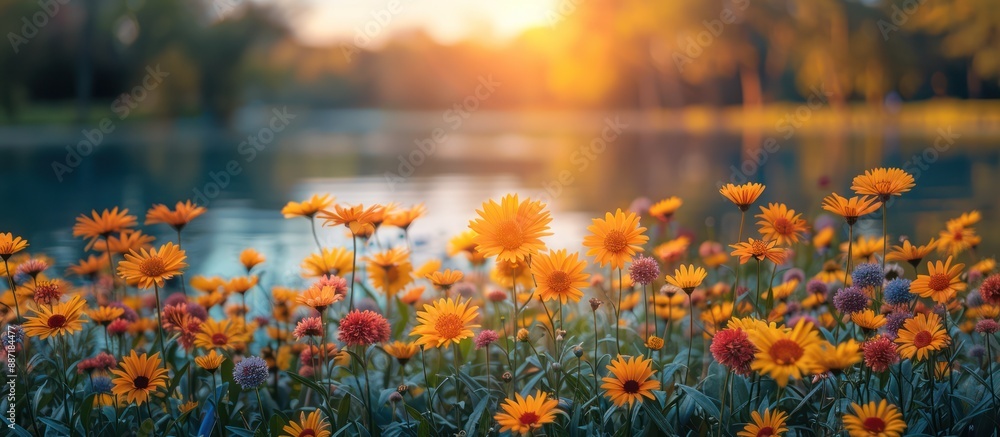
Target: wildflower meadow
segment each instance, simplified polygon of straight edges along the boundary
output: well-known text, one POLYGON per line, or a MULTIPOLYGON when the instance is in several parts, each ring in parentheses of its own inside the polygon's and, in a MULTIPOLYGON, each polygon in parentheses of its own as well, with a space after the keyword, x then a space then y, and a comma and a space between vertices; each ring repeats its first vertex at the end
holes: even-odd
POLYGON ((230 261, 244 273, 230 278, 189 272, 204 261, 186 253, 186 225, 214 212, 189 201, 152 205, 144 215, 107 204, 80 214, 71 230, 81 249, 73 266, 59 266, 27 235, 0 232, 3 284, 0 311, 6 377, 2 435, 21 436, 546 436, 995 436, 1000 425, 999 346, 1000 280, 994 257, 979 252, 982 214, 973 210, 938 225, 938 234, 900 236, 894 229, 910 218, 892 210, 918 186, 912 175, 898 168, 874 168, 812 205, 785 205, 760 183, 731 184, 649 202, 638 201, 593 217, 577 247, 551 247, 545 240, 560 232, 546 203, 512 193, 467 206, 468 227, 451 229, 446 253, 424 253, 409 235, 428 212, 423 204, 344 204, 332 192, 289 203, 279 212, 312 243, 294 282, 270 273, 277 254, 260 250, 252 239, 230 261), (708 232, 682 232, 678 223, 705 220, 685 213, 684 197, 713 199, 739 213, 739 226, 713 226, 708 232))

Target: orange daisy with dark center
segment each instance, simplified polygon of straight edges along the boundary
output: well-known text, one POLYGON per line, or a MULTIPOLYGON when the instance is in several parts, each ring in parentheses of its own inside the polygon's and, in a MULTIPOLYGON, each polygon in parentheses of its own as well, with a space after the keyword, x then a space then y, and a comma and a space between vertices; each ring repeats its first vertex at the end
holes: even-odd
POLYGON ((66 317, 60 314, 54 314, 48 319, 47 324, 48 327, 54 329, 62 328, 66 322, 66 317))
POLYGON ((931 344, 933 337, 932 333, 925 330, 917 333, 914 337, 913 341, 913 345, 917 348, 922 348, 926 347, 931 344))
POLYGON ((878 417, 869 417, 863 421, 863 425, 866 430, 873 433, 880 433, 884 431, 886 424, 884 420, 878 417))
POLYGON ((787 365, 795 363, 804 356, 804 349, 795 341, 787 339, 780 339, 773 344, 769 350, 770 355, 773 357, 774 361, 782 365, 787 365))
POLYGON ((775 230, 778 234, 784 235, 788 235, 792 233, 794 229, 790 221, 783 217, 779 217, 774 221, 772 225, 775 230))
POLYGON ((623 385, 623 389, 626 393, 633 394, 638 393, 640 388, 640 382, 633 380, 626 380, 623 385))
POLYGON ((523 426, 524 425, 529 426, 535 424, 539 420, 539 416, 533 412, 526 412, 521 416, 519 420, 523 426))

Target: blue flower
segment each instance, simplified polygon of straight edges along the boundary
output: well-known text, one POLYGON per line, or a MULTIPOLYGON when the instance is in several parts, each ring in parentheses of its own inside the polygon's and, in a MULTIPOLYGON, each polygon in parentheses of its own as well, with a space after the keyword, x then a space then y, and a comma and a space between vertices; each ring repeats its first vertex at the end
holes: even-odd
POLYGON ((851 276, 853 281, 851 285, 862 288, 867 288, 881 286, 883 283, 884 277, 882 269, 878 264, 872 263, 863 263, 856 266, 851 276))
POLYGON ((884 294, 884 298, 885 302, 891 305, 897 305, 906 304, 910 302, 914 299, 914 295, 910 293, 910 289, 911 281, 907 279, 898 278, 889 281, 885 287, 884 294))
POLYGON ((91 388, 93 393, 103 394, 106 393, 111 393, 112 387, 112 382, 110 378, 102 376, 94 377, 91 384, 91 388))

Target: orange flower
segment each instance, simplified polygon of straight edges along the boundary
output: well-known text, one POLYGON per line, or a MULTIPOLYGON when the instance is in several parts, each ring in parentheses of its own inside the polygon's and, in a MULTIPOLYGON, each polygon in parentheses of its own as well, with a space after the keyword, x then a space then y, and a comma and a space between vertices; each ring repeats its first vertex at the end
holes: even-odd
POLYGON ((620 269, 624 267, 625 263, 633 258, 636 253, 644 251, 641 246, 647 242, 649 238, 642 234, 647 228, 639 226, 639 217, 633 213, 625 214, 619 207, 613 216, 609 211, 603 219, 593 219, 593 224, 586 229, 592 233, 584 238, 584 246, 590 248, 586 256, 594 256, 597 263, 602 267, 610 264, 612 268, 620 269))
POLYGON ((285 218, 303 217, 312 218, 318 212, 327 208, 333 203, 334 199, 328 194, 318 195, 314 194, 312 197, 300 203, 289 201, 281 211, 285 218))
POLYGON ((741 185, 735 185, 730 183, 720 188, 720 193, 737 206, 740 210, 745 212, 759 197, 763 193, 765 186, 758 183, 748 183, 741 185))
POLYGON ((767 259, 776 264, 781 264, 784 260, 784 250, 779 248, 775 248, 776 240, 766 241, 749 238, 747 242, 743 242, 729 246, 734 249, 731 253, 732 256, 738 256, 741 264, 745 264, 751 257, 759 261, 767 259))
POLYGON ((538 284, 537 291, 540 298, 545 301, 558 300, 564 304, 569 301, 578 302, 583 297, 583 293, 580 289, 589 286, 588 279, 590 275, 584 271, 587 264, 585 260, 578 260, 578 253, 567 254, 567 250, 563 249, 543 254, 532 260, 531 269, 532 274, 537 278, 538 284))
POLYGON ((446 290, 459 281, 465 276, 461 271, 455 270, 447 269, 443 271, 436 271, 426 275, 426 278, 437 287, 446 290))
POLYGON ((155 239, 154 237, 137 230, 125 230, 115 235, 107 236, 105 240, 98 240, 93 245, 94 250, 102 252, 110 252, 114 254, 126 254, 133 250, 137 251, 151 248, 151 244, 155 239))
POLYGON ((860 175, 854 178, 851 189, 857 193, 863 195, 873 195, 878 197, 882 202, 886 202, 892 195, 900 196, 904 192, 909 191, 915 185, 915 181, 913 177, 902 169, 896 168, 876 168, 876 169, 865 171, 865 175, 860 175))
POLYGON ((352 231, 352 235, 357 236, 374 232, 373 220, 379 206, 373 206, 366 209, 362 204, 352 206, 348 206, 334 205, 334 211, 330 211, 326 210, 320 211, 318 217, 325 220, 324 226, 330 226, 343 225, 352 231))
POLYGON ((133 227, 137 224, 136 217, 128 214, 128 209, 119 210, 117 206, 111 211, 105 209, 100 215, 96 210, 92 211, 92 216, 88 217, 85 213, 77 217, 73 230, 73 237, 82 237, 90 240, 85 250, 90 250, 96 240, 101 237, 106 237, 113 233, 120 232, 125 229, 133 227))
POLYGON ((252 248, 247 248, 241 252, 240 257, 240 261, 248 272, 254 267, 265 262, 266 258, 256 250, 252 248))
POLYGON ((409 209, 401 209, 392 211, 386 215, 384 222, 385 225, 398 227, 405 230, 411 225, 413 221, 422 216, 426 213, 426 209, 423 204, 419 204, 409 209))
POLYGON ((910 291, 922 297, 933 299, 937 303, 946 304, 955 298, 958 291, 966 290, 967 284, 961 281, 960 276, 965 265, 961 263, 952 265, 952 256, 943 263, 940 261, 927 263, 928 274, 918 276, 911 284, 910 291))
POLYGON ((179 232, 192 220, 206 212, 204 207, 197 206, 189 200, 184 202, 177 202, 174 210, 170 210, 165 204, 156 204, 147 211, 145 225, 164 223, 169 225, 179 232))
POLYGON ((866 215, 877 210, 880 204, 874 203, 878 198, 865 196, 847 198, 840 196, 835 192, 823 199, 823 209, 844 217, 849 225, 856 223, 859 217, 866 215))
POLYGON ((527 199, 522 202, 516 194, 508 194, 502 198, 500 203, 490 200, 484 203, 482 209, 476 211, 480 217, 470 222, 469 227, 478 234, 473 238, 477 246, 477 250, 486 256, 496 256, 498 261, 520 261, 543 250, 545 246, 540 238, 551 235, 548 224, 552 221, 549 212, 544 210, 545 206, 542 202, 527 199))
POLYGON ((143 249, 139 252, 133 251, 125 255, 125 260, 119 263, 118 275, 127 281, 136 281, 141 288, 149 288, 153 286, 163 287, 166 280, 181 274, 181 269, 188 267, 184 261, 186 257, 185 252, 177 247, 171 241, 157 249, 147 251, 143 249))
POLYGON ((762 214, 755 215, 762 220, 756 223, 760 226, 760 232, 766 240, 776 239, 778 245, 790 245, 798 242, 800 236, 806 229, 806 221, 801 218, 801 214, 796 214, 794 210, 787 208, 786 204, 776 203, 770 203, 767 208, 760 207, 762 214))
POLYGON ((15 253, 19 252, 28 247, 28 242, 20 237, 15 237, 10 233, 0 233, 0 256, 3 260, 7 260, 15 253))

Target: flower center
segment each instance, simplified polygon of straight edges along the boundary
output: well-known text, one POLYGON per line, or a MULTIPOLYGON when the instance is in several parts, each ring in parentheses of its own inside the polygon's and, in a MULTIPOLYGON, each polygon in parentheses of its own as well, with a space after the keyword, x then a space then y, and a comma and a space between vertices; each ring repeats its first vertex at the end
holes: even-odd
POLYGON ((160 277, 166 270, 165 264, 162 258, 158 256, 153 256, 143 260, 139 265, 139 271, 146 277, 160 277))
POLYGON ((792 232, 792 227, 790 221, 784 217, 780 217, 774 221, 772 226, 778 234, 783 235, 788 235, 792 232))
POLYGON ((760 428, 760 429, 757 434, 757 437, 770 437, 774 435, 774 430, 771 426, 767 426, 760 428))
POLYGON ((569 275, 562 271, 554 271, 549 275, 547 283, 548 287, 557 293, 564 293, 570 289, 571 283, 569 275))
POLYGON ((804 354, 803 348, 797 342, 787 339, 780 339, 771 346, 769 353, 774 360, 776 362, 781 365, 788 365, 796 363, 804 354))
POLYGON ((400 276, 400 271, 395 265, 391 266, 385 267, 386 279, 387 285, 392 284, 398 281, 400 276))
POLYGON ((952 238, 957 242, 961 242, 962 241, 964 236, 962 230, 958 230, 953 232, 952 238))
POLYGON ((516 222, 511 220, 501 223, 497 228, 497 238, 501 246, 506 250, 518 250, 524 242, 524 237, 520 227, 516 222))
POLYGON ((922 348, 926 347, 931 344, 932 339, 932 335, 929 331, 923 330, 925 331, 921 331, 914 336, 913 343, 916 348, 922 348))
POLYGON ((640 385, 637 381, 633 380, 628 380, 623 384, 623 388, 626 393, 630 394, 634 394, 639 393, 640 385))
POLYGON ((753 256, 759 259, 763 257, 766 253, 768 248, 766 244, 763 241, 757 240, 751 245, 751 252, 753 256))
POLYGON ((625 233, 619 230, 612 230, 606 234, 604 241, 604 246, 607 251, 614 253, 621 253, 628 247, 628 242, 625 233))
POLYGON ((47 322, 47 326, 52 329, 58 329, 64 327, 66 323, 66 317, 60 314, 55 314, 50 316, 47 322))
POLYGON ((454 314, 444 314, 439 317, 435 324, 435 329, 442 338, 451 339, 458 337, 462 331, 464 324, 461 318, 454 314))
POLYGON ((301 431, 298 435, 300 437, 312 436, 316 436, 316 431, 310 428, 306 428, 301 431))
POLYGON ((532 412, 526 412, 521 416, 519 420, 522 425, 532 425, 538 422, 539 417, 536 413, 532 412))
POLYGON ((880 433, 884 431, 885 427, 885 422, 881 418, 877 417, 869 417, 864 420, 863 425, 866 430, 873 433, 880 433))
POLYGON ((147 377, 143 376, 138 376, 133 380, 133 384, 136 389, 146 389, 149 385, 149 380, 147 377))
POLYGON ((217 333, 212 335, 212 340, 213 344, 218 345, 225 345, 227 344, 229 339, 227 335, 223 333, 217 333))
POLYGON ((947 289, 950 285, 951 281, 949 276, 943 273, 939 273, 930 277, 928 284, 929 287, 935 291, 939 292, 947 289))

